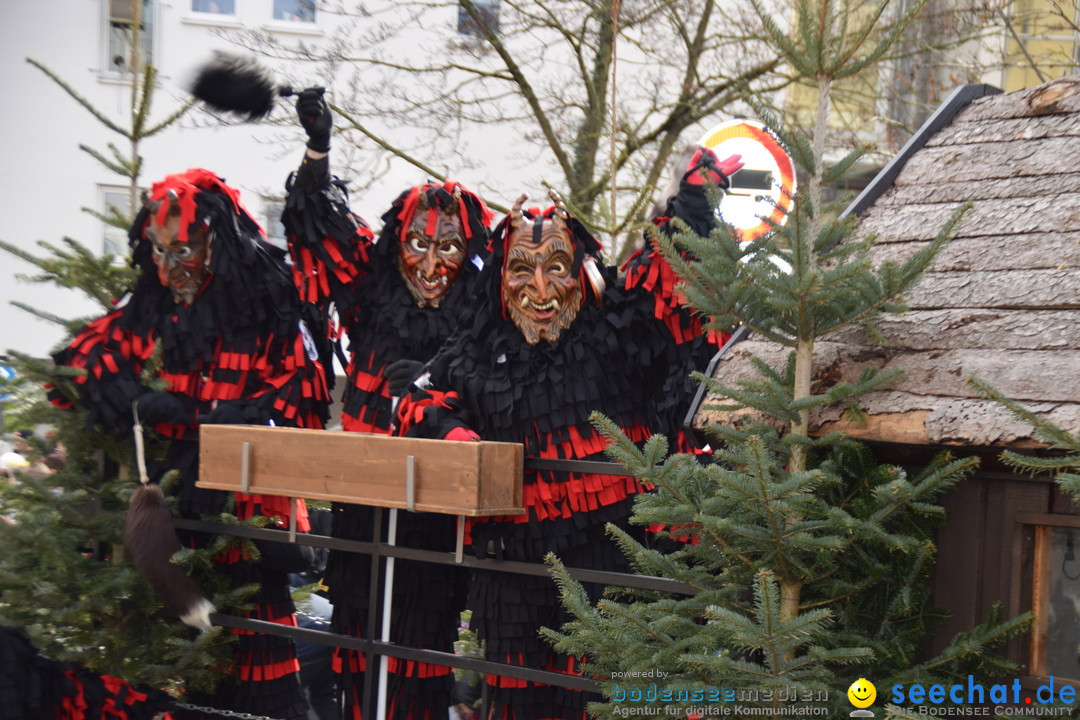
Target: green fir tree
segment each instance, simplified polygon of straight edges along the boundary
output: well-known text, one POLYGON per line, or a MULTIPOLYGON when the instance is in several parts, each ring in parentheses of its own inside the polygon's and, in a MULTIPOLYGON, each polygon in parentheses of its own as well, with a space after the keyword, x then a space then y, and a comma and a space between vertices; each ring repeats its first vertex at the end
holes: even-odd
POLYGON ((668 456, 667 440, 656 436, 639 449, 602 416, 594 422, 614 442, 609 454, 657 490, 638 499, 633 523, 665 526, 679 547, 668 554, 647 548, 613 527, 611 531, 640 572, 680 580, 696 591, 686 596, 612 588, 595 604, 555 557, 550 560, 572 622, 544 632, 559 650, 587 656, 586 670, 601 683, 607 701, 592 708, 600 717, 617 716, 624 692, 646 692, 654 680, 635 680, 623 673, 660 670, 673 697, 642 702, 664 710, 705 706, 710 692, 731 689, 754 716, 779 717, 796 701, 830 706, 829 717, 845 716, 853 709, 846 696, 848 685, 863 676, 879 687, 879 707, 892 684, 999 675, 1016 669, 991 650, 1026 626, 1028 617, 1005 620, 997 611, 974 631, 958 636, 940 656, 924 660, 919 645, 941 617, 930 596, 928 579, 935 552, 931 530, 945 518, 938 499, 977 463, 943 454, 917 475, 877 462, 866 447, 838 433, 811 437, 811 412, 839 404, 858 417, 857 397, 889 384, 897 375, 867 370, 855 383, 833 382, 815 375, 814 346, 818 339, 854 323, 869 328, 880 313, 903 311, 903 295, 917 282, 949 237, 962 208, 926 247, 905 262, 871 263, 872 238, 857 239, 857 219, 840 213, 848 198, 827 199, 826 188, 838 184, 863 153, 858 148, 836 162, 826 162, 826 123, 834 84, 873 67, 923 6, 917 3, 907 15, 886 21, 888 3, 856 4, 835 0, 799 1, 789 32, 756 1, 753 6, 779 55, 819 91, 814 126, 805 130, 760 111, 796 160, 804 178, 786 221, 767 236, 745 245, 731 228, 719 228, 706 238, 687 231, 656 241, 679 276, 689 305, 719 330, 739 325, 788 350, 786 364, 775 368, 755 358, 756 378, 727 387, 702 376, 713 395, 723 397, 730 421, 708 428, 714 451, 708 464, 688 455, 668 456))
MULTIPOLYGON (((1035 430, 1035 437, 1045 443, 1044 449, 1021 452, 1005 449, 1000 455, 1002 462, 1019 473, 1031 476, 1043 475, 1052 477, 1059 488, 1075 502, 1080 502, 1080 434, 1072 434, 1044 416, 1031 411, 1023 405, 1004 395, 989 383, 976 377, 971 377, 966 381, 982 395, 1002 405, 1017 418, 1030 424, 1035 430)), ((1062 716, 1074 717, 1075 708, 1072 703, 1058 703, 1051 705, 1062 716)), ((1080 646, 1076 645, 1076 638, 1065 637, 1064 641, 1073 643, 1073 652, 1080 656, 1080 646)))
MULTIPOLYGON (((59 397, 75 400, 76 392, 69 370, 14 351, 8 360, 19 374, 0 391, 11 396, 4 409, 5 428, 51 428, 48 438, 31 437, 31 468, 0 484, 0 624, 24 628, 40 652, 53 659, 76 662, 98 672, 122 677, 130 682, 182 693, 185 688, 210 688, 221 674, 222 661, 230 656, 228 636, 217 627, 201 635, 159 613, 162 603, 124 556, 122 545, 124 512, 136 486, 134 452, 130 435, 119 436, 86 426, 86 413, 76 408, 62 409, 47 400, 43 387, 59 397)), ((44 272, 39 278, 101 299, 103 311, 110 306, 104 289, 120 283, 126 274, 106 257, 96 257, 80 244, 68 239, 69 253, 55 247, 52 257, 39 258, 20 252, 44 272)), ((215 585, 207 551, 187 553, 183 562, 218 592, 213 599, 219 608, 243 603, 247 592, 227 593, 215 585)), ((81 321, 64 322, 71 330, 81 326, 81 321)), ((162 451, 151 442, 149 452, 162 451)))
POLYGON ((1014 416, 1029 423, 1036 430, 1036 436, 1046 444, 1046 451, 1039 454, 1023 453, 1007 450, 1002 452, 1001 457, 1004 463, 1020 472, 1032 474, 1051 474, 1062 491, 1075 500, 1080 501, 1080 436, 1071 434, 1046 418, 1029 410, 1022 405, 1003 395, 991 385, 977 378, 971 378, 967 381, 982 394, 1006 407, 1014 416))
MULTIPOLYGON (((230 637, 218 627, 200 634, 160 614, 161 602, 125 558, 122 546, 123 515, 136 484, 132 439, 86 427, 86 414, 77 408, 61 409, 46 399, 45 388, 72 404, 78 395, 68 369, 53 367, 51 363, 10 349, 5 361, 17 371, 16 379, 2 384, 4 429, 51 428, 48 438, 31 437, 31 469, 0 481, 0 624, 24 628, 40 653, 56 660, 76 662, 92 670, 182 695, 185 689, 212 689, 231 657, 230 637)), ((158 122, 149 120, 156 68, 139 58, 138 23, 133 24, 128 67, 142 69, 131 75, 130 123, 117 123, 42 64, 28 59, 103 124, 126 140, 127 152, 110 143, 107 152, 79 147, 128 181, 131 200, 126 208, 111 207, 106 214, 83 208, 109 224, 127 230, 137 210, 141 141, 175 123, 191 104, 185 103, 158 122)), ((77 241, 66 237, 61 245, 38 241, 44 253, 37 255, 0 240, 0 249, 33 265, 38 273, 20 279, 77 291, 96 302, 101 315, 134 283, 136 271, 107 254, 98 255, 77 241)), ((211 571, 210 554, 232 540, 222 539, 208 550, 185 552, 180 559, 206 586, 218 608, 242 607, 252 588, 225 591, 211 571)), ((66 329, 66 344, 87 318, 62 318, 16 302, 17 306, 66 329)), ((133 0, 132 17, 139 17, 140 1, 133 0)), ((218 520, 236 522, 228 514, 218 520)))

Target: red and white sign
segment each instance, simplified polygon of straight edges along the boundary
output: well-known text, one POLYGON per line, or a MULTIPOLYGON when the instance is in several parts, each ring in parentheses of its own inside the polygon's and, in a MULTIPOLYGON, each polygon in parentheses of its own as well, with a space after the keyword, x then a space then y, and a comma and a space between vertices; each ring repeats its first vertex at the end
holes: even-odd
POLYGON ((705 134, 699 144, 712 149, 720 160, 734 154, 740 154, 745 167, 731 175, 731 186, 716 211, 718 216, 738 230, 743 241, 747 242, 755 240, 770 232, 773 226, 764 219, 781 226, 792 208, 796 184, 794 164, 774 133, 761 123, 753 120, 732 120, 714 127, 705 134))

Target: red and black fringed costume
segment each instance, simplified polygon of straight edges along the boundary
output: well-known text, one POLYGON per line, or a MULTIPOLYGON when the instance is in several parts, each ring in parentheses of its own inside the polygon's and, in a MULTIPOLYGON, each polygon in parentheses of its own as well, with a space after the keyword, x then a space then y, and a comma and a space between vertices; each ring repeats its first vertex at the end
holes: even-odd
MULTIPOLYGON (((591 278, 586 265, 599 257, 600 244, 572 217, 564 220, 574 251, 569 277, 576 277, 582 292, 576 315, 553 341, 530 341, 510 315, 511 304, 532 305, 513 293, 512 279, 530 274, 508 262, 511 233, 535 238, 524 256, 540 255, 548 226, 559 212, 558 205, 540 216, 525 210, 521 216, 533 220, 514 230, 514 211, 494 232, 489 262, 482 275, 474 311, 430 364, 430 386, 403 400, 399 409, 400 429, 409 436, 456 439, 473 430, 484 440, 524 443, 526 457, 604 461, 607 442, 589 423, 589 414, 598 410, 619 425, 629 438, 637 443, 658 432, 674 432, 673 422, 689 402, 674 377, 691 363, 687 350, 699 339, 686 312, 671 301, 670 273, 658 252, 639 261, 645 270, 624 283, 609 269, 602 269, 603 283, 591 278)), ((570 567, 629 572, 628 561, 604 532, 609 521, 640 537, 642 531, 627 526, 635 496, 644 490, 636 478, 618 475, 526 470, 524 481, 525 515, 470 519, 467 529, 476 555, 539 563, 551 551, 570 567)), ((468 601, 474 626, 490 660, 574 674, 577 659, 558 654, 537 635, 541 627, 559 628, 567 618, 550 577, 530 577, 480 569, 473 578, 468 601)), ((589 695, 583 693, 497 676, 487 676, 495 719, 522 720, 584 718, 589 695)), ((555 280, 565 273, 558 258, 535 273, 550 270, 555 280)), ((535 317, 545 318, 552 313, 546 308, 535 317)))
POLYGON ((0 626, 0 720, 150 720, 173 707, 173 700, 164 692, 142 688, 135 688, 120 678, 91 672, 73 663, 53 661, 38 654, 22 629, 0 626))
MULTIPOLYGON (((694 371, 705 371, 710 360, 729 338, 729 333, 704 330, 704 319, 684 305, 685 300, 677 288, 678 278, 659 250, 649 242, 647 233, 645 247, 632 255, 622 267, 626 287, 642 289, 652 294, 655 300, 654 315, 666 324, 679 349, 681 362, 671 368, 666 395, 683 399, 671 407, 672 414, 667 420, 675 447, 679 452, 695 452, 682 429, 697 385, 690 375, 694 371)), ((705 184, 693 182, 700 165, 693 162, 680 181, 678 193, 668 198, 664 213, 653 219, 654 231, 669 237, 684 229, 676 220, 685 224, 686 228, 706 238, 717 224, 715 209, 709 199, 705 184)), ((701 165, 713 166, 714 155, 704 154, 701 165)), ((729 181, 721 173, 719 188, 726 189, 729 181)))
MULTIPOLYGON (((491 215, 481 200, 454 181, 418 185, 401 194, 382 218, 384 224, 376 243, 364 222, 350 212, 342 184, 329 176, 328 158, 307 158, 289 183, 284 219, 301 295, 308 301, 323 304, 334 303, 349 345, 347 386, 344 393, 342 427, 348 431, 389 434, 393 417, 386 369, 398 360, 428 361, 449 334, 468 305, 487 243, 491 215), (456 277, 434 305, 422 301, 409 289, 400 255, 412 229, 426 241, 435 236, 440 216, 457 218, 465 258, 456 277)), ((453 652, 466 578, 459 569, 397 560, 395 568, 391 641, 404 645, 453 652)), ((454 679, 451 667, 389 658, 389 718, 443 719, 451 702, 454 679)), ((357 553, 331 551, 324 580, 333 606, 333 631, 358 637, 369 635, 371 558, 357 553)), ((448 515, 401 513, 398 518, 398 545, 444 551, 453 551, 454 519, 448 515)), ((350 718, 359 719, 368 660, 360 651, 340 650, 335 658, 350 718)), ((336 503, 333 509, 333 535, 338 538, 372 540, 374 508, 336 503)))
MULTIPOLYGON (((242 520, 257 514, 273 517, 281 528, 289 525, 289 498, 197 489, 199 424, 224 423, 321 428, 330 402, 325 375, 282 251, 266 241, 262 230, 240 203, 237 192, 207 170, 195 169, 156 182, 129 235, 133 265, 142 270, 135 286, 110 313, 88 324, 55 359, 57 363, 86 371, 78 380, 80 404, 88 410, 88 423, 121 432, 131 431, 133 404, 154 431, 170 439, 164 459, 150 462, 149 475, 155 480, 169 470, 180 470, 179 511, 187 519, 220 513, 229 499, 235 500, 234 513, 242 520), (141 382, 145 371, 164 383, 164 391, 151 390, 141 382)), ((212 695, 188 695, 190 703, 274 718, 304 718, 307 709, 298 680, 299 665, 290 639, 236 630, 235 666, 212 695)), ((276 543, 265 543, 262 562, 250 562, 243 550, 233 549, 217 557, 217 569, 234 587, 253 582, 261 586, 248 617, 295 626, 287 573, 307 568, 290 566, 288 552, 275 552, 276 543)), ((308 530, 303 500, 297 504, 299 530, 308 530)), ((206 544, 206 536, 183 536, 186 544, 206 544)), ((63 407, 67 400, 55 396, 52 401, 63 407)))

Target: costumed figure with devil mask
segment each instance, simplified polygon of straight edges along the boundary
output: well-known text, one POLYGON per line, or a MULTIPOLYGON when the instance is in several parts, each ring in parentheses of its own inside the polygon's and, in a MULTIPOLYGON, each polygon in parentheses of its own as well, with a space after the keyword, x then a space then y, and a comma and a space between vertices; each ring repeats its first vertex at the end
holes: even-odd
MULTIPOLYGON (((347 383, 343 398, 342 428, 347 431, 387 434, 392 430, 394 396, 402 391, 447 338, 468 306, 486 250, 491 214, 480 198, 455 181, 429 182, 405 190, 382 217, 383 226, 377 240, 362 219, 350 211, 343 183, 330 176, 328 155, 333 118, 319 88, 302 91, 296 103, 297 115, 309 138, 301 167, 290 179, 283 218, 294 263, 294 274, 302 299, 330 310, 331 303, 348 342, 347 383)), ((465 578, 458 568, 396 561, 391 642, 453 652, 465 578)), ((388 718, 442 719, 451 703, 454 678, 451 667, 389 658, 388 718)), ((324 582, 333 606, 333 631, 363 638, 369 630, 370 557, 355 553, 331 551, 324 582)), ((447 551, 453 550, 454 520, 451 516, 407 513, 398 518, 398 544, 447 551)), ((360 719, 364 674, 371 668, 363 652, 341 649, 335 657, 349 718, 360 719)), ((365 506, 334 504, 332 534, 339 539, 372 540, 374 510, 365 506)))
MULTIPOLYGON (((478 293, 469 316, 426 367, 429 381, 402 401, 398 410, 398 430, 407 436, 464 440, 472 439, 524 443, 526 458, 605 460, 606 441, 589 421, 596 410, 614 421, 631 441, 642 442, 655 433, 676 434, 675 421, 688 406, 689 381, 680 377, 698 361, 707 360, 726 336, 703 337, 699 322, 677 303, 674 277, 659 252, 644 252, 633 260, 629 275, 621 278, 600 263, 600 244, 552 192, 553 205, 545 210, 521 208, 525 195, 493 232, 491 255, 479 279, 478 293)), ((525 515, 468 519, 467 538, 477 556, 536 563, 553 552, 569 567, 628 572, 628 562, 604 530, 610 522, 636 535, 643 531, 627 525, 635 497, 645 490, 635 477, 557 470, 525 470, 523 493, 525 515)), ((559 628, 568 619, 550 577, 517 575, 480 568, 471 581, 468 603, 474 628, 489 660, 569 674, 576 673, 577 659, 556 653, 538 634, 541 627, 559 628)), ((506 677, 487 676, 493 718, 501 720, 584 719, 589 694, 506 677)), ((686 222, 716 223, 711 206, 693 199, 707 196, 702 170, 720 184, 739 166, 737 158, 719 164, 710 151, 696 156, 671 207, 686 222)), ((660 219, 661 230, 671 221, 660 219)))
MULTIPOLYGON (((75 379, 78 398, 66 398, 55 388, 51 399, 61 407, 76 402, 88 411, 88 424, 130 433, 133 417, 170 441, 164 458, 148 458, 148 479, 156 481, 169 470, 179 472, 179 511, 186 519, 218 514, 230 507, 239 520, 263 514, 279 527, 287 527, 294 507, 287 498, 197 488, 199 427, 216 423, 322 428, 330 404, 326 379, 282 250, 267 242, 261 228, 240 202, 238 192, 208 170, 192 169, 155 182, 129 233, 133 265, 142 271, 133 289, 116 303, 115 309, 78 332, 70 345, 54 356, 57 363, 86 371, 75 379)), ((235 663, 213 694, 188 693, 188 703, 275 718, 306 718, 307 707, 298 680, 299 667, 291 639, 236 630, 235 663)), ((168 557, 179 543, 156 485, 152 482, 135 491, 128 514, 125 543, 136 564, 158 590, 167 608, 195 626, 207 626, 208 601, 168 557)), ((241 543, 215 555, 216 570, 234 586, 259 584, 248 617, 290 626, 297 624, 286 574, 305 568, 309 559, 294 546, 261 541, 257 563, 241 543)), ((297 529, 307 531, 306 509, 301 499, 295 505, 297 529)), ((205 544, 206 536, 184 537, 183 544, 205 544)))
POLYGON ((621 267, 626 288, 638 288, 652 294, 655 300, 654 315, 665 324, 678 345, 680 362, 672 367, 668 377, 665 395, 678 400, 667 407, 668 416, 665 422, 674 448, 680 452, 701 453, 686 436, 683 426, 697 387, 690 373, 703 370, 729 337, 727 333, 704 329, 704 319, 685 305, 685 299, 677 288, 678 280, 673 269, 649 238, 654 232, 672 239, 679 231, 691 231, 705 238, 718 225, 712 187, 724 192, 730 186, 729 178, 743 166, 741 156, 733 155, 721 161, 710 149, 698 146, 688 146, 679 157, 678 168, 669 187, 656 208, 651 227, 645 235, 645 246, 633 254, 621 267))

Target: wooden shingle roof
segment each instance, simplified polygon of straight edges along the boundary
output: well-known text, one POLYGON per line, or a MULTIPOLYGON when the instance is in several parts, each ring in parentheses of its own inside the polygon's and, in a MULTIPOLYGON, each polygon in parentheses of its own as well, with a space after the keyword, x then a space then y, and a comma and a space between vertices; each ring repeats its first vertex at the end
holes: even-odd
MULTIPOLYGON (((1035 446, 1031 428, 994 403, 983 399, 965 380, 974 375, 1073 433, 1080 431, 1080 76, 1072 76, 1023 91, 976 98, 934 131, 923 133, 919 148, 907 157, 887 189, 861 212, 860 234, 876 233, 875 260, 906 258, 934 237, 961 203, 972 202, 955 235, 923 279, 906 297, 910 312, 881 319, 884 343, 876 343, 860 329, 847 329, 816 343, 815 366, 819 378, 854 380, 865 365, 905 368, 907 374, 889 389, 864 396, 859 403, 870 419, 864 426, 850 423, 837 409, 814 417, 815 434, 838 428, 868 440, 920 445, 1035 446)), ((725 385, 753 375, 747 359, 752 353, 779 367, 786 354, 781 347, 753 338, 732 347, 718 361, 713 376, 725 385)), ((709 411, 707 396, 693 419, 694 426, 734 420, 709 411)))

